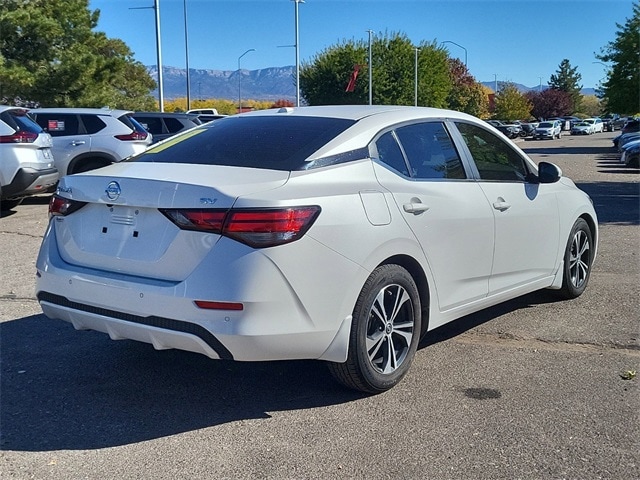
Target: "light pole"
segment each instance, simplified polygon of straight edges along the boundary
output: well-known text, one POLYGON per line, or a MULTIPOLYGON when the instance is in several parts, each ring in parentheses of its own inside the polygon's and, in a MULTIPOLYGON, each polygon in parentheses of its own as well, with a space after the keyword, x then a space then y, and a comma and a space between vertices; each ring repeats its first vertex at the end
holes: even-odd
POLYGON ((420 49, 416 47, 414 48, 415 52, 415 59, 414 80, 414 106, 418 106, 418 54, 420 50, 420 49))
POLYGON ((241 55, 238 58, 238 97, 239 101, 238 102, 238 113, 242 113, 241 96, 241 77, 240 62, 241 58, 247 54, 247 53, 255 51, 256 50, 252 48, 247 50, 241 55))
POLYGON ((300 107, 300 71, 299 48, 299 3, 305 3, 304 0, 292 0, 295 4, 295 44, 296 66, 296 107, 300 107))
POLYGON ((147 9, 152 8, 155 12, 156 47, 157 55, 157 66, 158 86, 159 106, 160 112, 164 112, 164 102, 163 83, 162 62, 161 45, 160 22, 159 0, 154 0, 154 6, 150 7, 132 7, 129 9, 147 9))
POLYGON ((463 49, 465 53, 465 59, 464 63, 466 67, 467 65, 467 49, 463 46, 455 42, 451 41, 443 41, 442 44, 449 43, 457 46, 463 49))
POLYGON ((372 84, 373 86, 372 77, 372 40, 373 30, 367 30, 368 34, 368 65, 369 87, 369 105, 372 105, 372 84))
POLYGON ((186 72, 186 78, 187 86, 186 84, 187 104, 187 111, 190 110, 191 104, 190 80, 189 61, 188 41, 187 10, 186 0, 183 0, 184 23, 185 41, 185 50, 186 72))

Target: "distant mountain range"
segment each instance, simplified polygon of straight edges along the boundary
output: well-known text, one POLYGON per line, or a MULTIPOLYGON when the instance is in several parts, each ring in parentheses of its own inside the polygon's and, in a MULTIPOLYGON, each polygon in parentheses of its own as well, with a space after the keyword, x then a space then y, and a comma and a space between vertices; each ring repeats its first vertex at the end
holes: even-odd
MULTIPOLYGON (((241 99, 264 100, 271 100, 275 101, 280 99, 295 100, 296 95, 295 86, 295 67, 290 65, 285 67, 274 67, 256 70, 241 70, 229 71, 194 69, 189 70, 190 75, 191 99, 207 99, 214 98, 219 99, 238 100, 240 93, 241 99)), ((165 99, 185 98, 187 81, 186 76, 186 69, 164 66, 163 71, 163 89, 165 99)), ((157 81, 157 66, 148 66, 148 71, 151 77, 157 81)), ((157 96, 157 90, 152 93, 157 96)))
MULTIPOLYGON (((282 99, 295 101, 295 66, 287 66, 253 70, 238 70, 230 71, 195 69, 190 69, 191 99, 207 99, 211 98, 237 100, 240 94, 242 99, 263 100, 277 100, 282 99)), ((169 100, 186 97, 186 69, 163 66, 163 83, 164 97, 169 100)), ((540 85, 529 87, 521 84, 513 83, 522 93, 540 89, 540 85)), ((152 78, 157 81, 157 66, 148 66, 147 70, 152 78)), ((585 88, 580 92, 584 95, 595 95, 595 88, 585 88)), ((495 88, 495 81, 480 82, 491 89, 495 88)), ((498 81, 498 89, 505 83, 498 81)), ((542 85, 542 89, 547 89, 548 85, 542 85)), ((152 93, 157 96, 157 90, 152 93)))

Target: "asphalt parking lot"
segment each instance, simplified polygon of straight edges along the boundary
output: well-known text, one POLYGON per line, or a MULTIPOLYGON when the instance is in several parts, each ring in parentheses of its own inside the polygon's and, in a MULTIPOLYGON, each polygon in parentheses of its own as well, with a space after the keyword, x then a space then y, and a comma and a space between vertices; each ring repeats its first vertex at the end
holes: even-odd
POLYGON ((335 384, 322 364, 310 362, 227 363, 185 352, 155 350, 149 345, 126 341, 114 342, 102 333, 74 331, 71 325, 43 317, 34 295, 35 258, 47 223, 47 197, 32 198, 0 220, 0 244, 5 252, 0 258, 0 476, 5 479, 112 479, 167 478, 336 479, 346 478, 457 479, 640 479, 640 377, 630 378, 640 365, 640 171, 619 165, 611 143, 614 132, 583 137, 564 136, 559 140, 517 142, 536 161, 552 161, 592 196, 600 221, 600 247, 587 292, 574 301, 559 301, 547 292, 538 292, 467 317, 433 332, 419 351, 406 379, 391 391, 372 397, 348 391, 335 384))

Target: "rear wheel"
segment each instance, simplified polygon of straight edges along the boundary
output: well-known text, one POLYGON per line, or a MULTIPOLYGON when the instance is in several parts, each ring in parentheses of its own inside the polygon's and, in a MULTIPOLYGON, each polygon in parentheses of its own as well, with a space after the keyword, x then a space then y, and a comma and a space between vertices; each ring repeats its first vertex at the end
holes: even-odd
POLYGON ((108 165, 113 163, 107 160, 99 158, 92 158, 83 160, 73 165, 73 168, 67 174, 74 174, 94 170, 108 165))
POLYGON ((590 228, 584 219, 579 218, 575 223, 570 234, 565 250, 564 261, 563 283, 560 293, 563 297, 569 299, 578 297, 583 293, 588 283, 594 254, 594 249, 592 235, 590 228))
POLYGON ((365 283, 354 308, 347 361, 343 363, 329 363, 329 369, 337 380, 350 388, 370 393, 379 393, 387 390, 399 383, 409 369, 416 352, 421 330, 421 310, 419 294, 414 280, 405 269, 397 265, 383 265, 374 270, 365 283))

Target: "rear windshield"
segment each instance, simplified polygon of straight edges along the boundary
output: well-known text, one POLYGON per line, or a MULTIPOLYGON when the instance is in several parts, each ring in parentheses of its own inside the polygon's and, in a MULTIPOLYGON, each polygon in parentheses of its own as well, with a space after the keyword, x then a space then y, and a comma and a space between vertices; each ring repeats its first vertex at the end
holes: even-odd
POLYGON ((309 156, 333 138, 354 124, 353 120, 329 118, 284 116, 244 117, 229 117, 212 122, 164 144, 153 147, 141 155, 133 157, 131 161, 165 163, 183 163, 247 167, 288 171, 305 169, 309 166, 304 162, 309 156))
POLYGON ((0 116, 8 125, 16 131, 25 131, 38 134, 43 132, 42 128, 28 116, 26 110, 5 110, 0 116))

